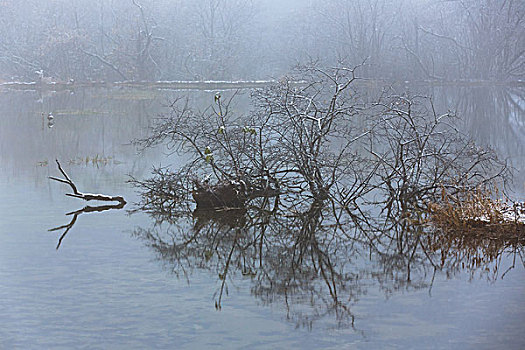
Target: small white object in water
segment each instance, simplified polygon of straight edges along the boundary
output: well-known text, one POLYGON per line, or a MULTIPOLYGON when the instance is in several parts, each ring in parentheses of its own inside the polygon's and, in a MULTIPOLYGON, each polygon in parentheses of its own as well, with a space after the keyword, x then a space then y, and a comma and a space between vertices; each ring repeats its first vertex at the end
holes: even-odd
POLYGON ((47 119, 51 121, 52 119, 53 121, 54 117, 51 112, 48 114, 48 115, 47 119))

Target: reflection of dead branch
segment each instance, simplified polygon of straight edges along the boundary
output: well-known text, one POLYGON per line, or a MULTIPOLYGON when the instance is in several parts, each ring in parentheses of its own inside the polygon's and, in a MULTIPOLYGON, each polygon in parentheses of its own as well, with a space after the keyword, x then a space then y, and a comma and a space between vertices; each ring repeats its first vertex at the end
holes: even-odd
POLYGON ((105 201, 115 201, 119 204, 96 206, 87 206, 83 208, 66 214, 67 215, 74 215, 70 223, 48 230, 49 231, 56 231, 64 229, 65 230, 59 239, 56 249, 59 249, 62 241, 76 222, 78 215, 91 212, 100 212, 112 209, 120 209, 124 207, 126 202, 122 196, 109 196, 101 194, 92 194, 79 192, 76 186, 66 173, 62 168, 58 160, 56 160, 58 168, 64 177, 64 179, 55 177, 49 177, 50 179, 67 184, 72 188, 73 192, 65 195, 82 199, 88 201, 92 200, 105 201))
POLYGON ((65 214, 68 215, 73 215, 72 220, 67 224, 50 229, 47 231, 51 232, 60 230, 65 229, 65 230, 59 239, 56 248, 58 250, 60 246, 62 241, 73 226, 74 226, 79 215, 83 213, 100 212, 112 209, 119 209, 124 208, 125 202, 120 202, 122 203, 112 205, 96 206, 95 207, 89 206, 85 206, 84 208, 71 212, 65 214))
POLYGON ((50 176, 49 178, 53 180, 67 184, 72 188, 73 192, 65 195, 69 196, 82 199, 88 201, 92 200, 107 201, 118 201, 123 207, 126 203, 123 197, 119 196, 109 196, 101 194, 95 194, 83 193, 79 192, 76 186, 62 168, 58 160, 56 161, 58 168, 64 177, 64 179, 59 178, 50 176))

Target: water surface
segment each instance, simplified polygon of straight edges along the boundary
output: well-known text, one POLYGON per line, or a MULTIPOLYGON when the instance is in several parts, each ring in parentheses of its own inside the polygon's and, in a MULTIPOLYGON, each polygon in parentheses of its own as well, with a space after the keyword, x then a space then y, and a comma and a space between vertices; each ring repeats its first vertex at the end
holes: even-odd
MULTIPOLYGON (((137 194, 127 182, 129 175, 139 178, 147 177, 152 165, 178 165, 177 157, 167 157, 163 149, 150 150, 140 155, 129 143, 132 139, 145 136, 153 118, 167 110, 162 106, 183 92, 112 89, 84 89, 73 93, 1 92, 0 97, 0 160, 0 216, 0 348, 88 348, 135 349, 150 348, 451 348, 524 348, 523 323, 525 319, 525 269, 521 257, 506 249, 495 261, 480 269, 458 266, 437 272, 424 262, 414 267, 408 281, 406 268, 367 252, 366 246, 354 246, 334 257, 347 276, 340 296, 349 310, 343 317, 330 308, 330 294, 321 278, 314 276, 295 292, 282 292, 269 285, 262 290, 259 277, 233 270, 228 279, 228 293, 222 297, 222 309, 218 312, 214 306, 222 282, 215 265, 197 257, 179 262, 139 233, 155 227, 152 218, 142 213, 130 215, 124 210, 81 213, 57 250, 57 242, 64 230, 47 231, 69 223, 73 216, 64 214, 83 208, 87 203, 64 195, 71 190, 64 184, 50 181, 47 176, 60 176, 53 160, 57 157, 81 191, 124 196, 130 204, 137 199, 137 194), (55 116, 51 124, 46 116, 50 111, 55 116)), ((463 115, 462 128, 481 143, 493 146, 511 162, 517 170, 513 194, 518 200, 525 193, 523 171, 525 167, 525 94, 523 89, 418 87, 425 93, 433 95, 438 107, 456 109, 463 115)), ((191 102, 204 107, 213 100, 213 92, 186 92, 191 102)), ((278 263, 266 267, 265 271, 280 276, 278 263)), ((159 233, 168 234, 169 225, 163 225, 159 233)))

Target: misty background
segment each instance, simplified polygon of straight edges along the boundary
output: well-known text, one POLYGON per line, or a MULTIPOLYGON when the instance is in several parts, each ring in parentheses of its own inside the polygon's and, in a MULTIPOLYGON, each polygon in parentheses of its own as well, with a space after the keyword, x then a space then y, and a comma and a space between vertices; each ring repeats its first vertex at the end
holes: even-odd
POLYGON ((1 0, 0 5, 0 79, 4 81, 33 81, 46 78, 51 81, 90 81, 221 80, 278 79, 297 63, 314 60, 326 65, 342 61, 352 64, 366 63, 359 73, 362 77, 390 80, 437 80, 452 81, 489 80, 506 82, 525 79, 525 2, 521 0, 498 1, 494 0, 288 0, 47 0, 1 0))
POLYGON ((224 103, 234 97, 230 112, 235 129, 259 115, 253 100, 254 87, 287 86, 294 66, 317 62, 317 67, 355 67, 359 79, 347 100, 358 101, 356 117, 349 123, 359 134, 370 114, 360 105, 373 107, 385 93, 416 98, 427 96, 438 115, 456 112, 455 127, 478 145, 491 147, 514 171, 513 183, 508 185, 511 200, 523 201, 525 194, 525 0, 0 0, 0 194, 0 315, 0 348, 87 348, 302 348, 525 348, 523 333, 525 283, 523 241, 486 240, 434 242, 432 256, 423 246, 425 237, 421 231, 393 230, 367 236, 350 227, 335 238, 332 213, 311 215, 315 220, 289 221, 288 210, 280 218, 260 215, 223 220, 209 219, 196 240, 192 215, 179 226, 160 221, 145 211, 129 214, 141 197, 128 180, 151 178, 152 167, 179 169, 191 155, 178 155, 166 144, 140 152, 130 141, 149 137, 156 121, 170 115, 174 101, 184 102, 195 111, 213 111, 219 92, 224 103), (70 188, 48 178, 61 176, 54 159, 58 159, 81 191, 123 196, 129 204, 125 208, 83 212, 84 202, 66 195, 70 188), (221 313, 213 307, 224 283, 228 283, 221 313), (297 245, 293 239, 312 228, 321 228, 297 245), (321 272, 319 261, 328 261, 334 267, 321 272), (320 277, 329 269, 332 282, 320 277), (177 242, 189 242, 182 251, 177 242), (334 303, 335 286, 340 304, 334 303))

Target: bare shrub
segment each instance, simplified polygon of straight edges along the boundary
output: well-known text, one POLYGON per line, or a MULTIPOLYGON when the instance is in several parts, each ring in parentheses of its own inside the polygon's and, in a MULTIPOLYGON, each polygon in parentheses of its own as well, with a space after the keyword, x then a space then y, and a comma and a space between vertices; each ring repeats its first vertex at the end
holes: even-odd
POLYGON ((456 115, 449 111, 440 115, 435 109, 431 98, 417 96, 413 97, 403 96, 387 96, 374 105, 378 108, 376 124, 370 136, 368 150, 377 163, 376 184, 380 200, 374 203, 381 205, 387 216, 404 217, 412 212, 425 210, 428 202, 437 202, 443 188, 452 193, 471 191, 481 186, 497 183, 504 184, 510 174, 505 162, 500 160, 492 149, 479 147, 455 127, 456 115))

